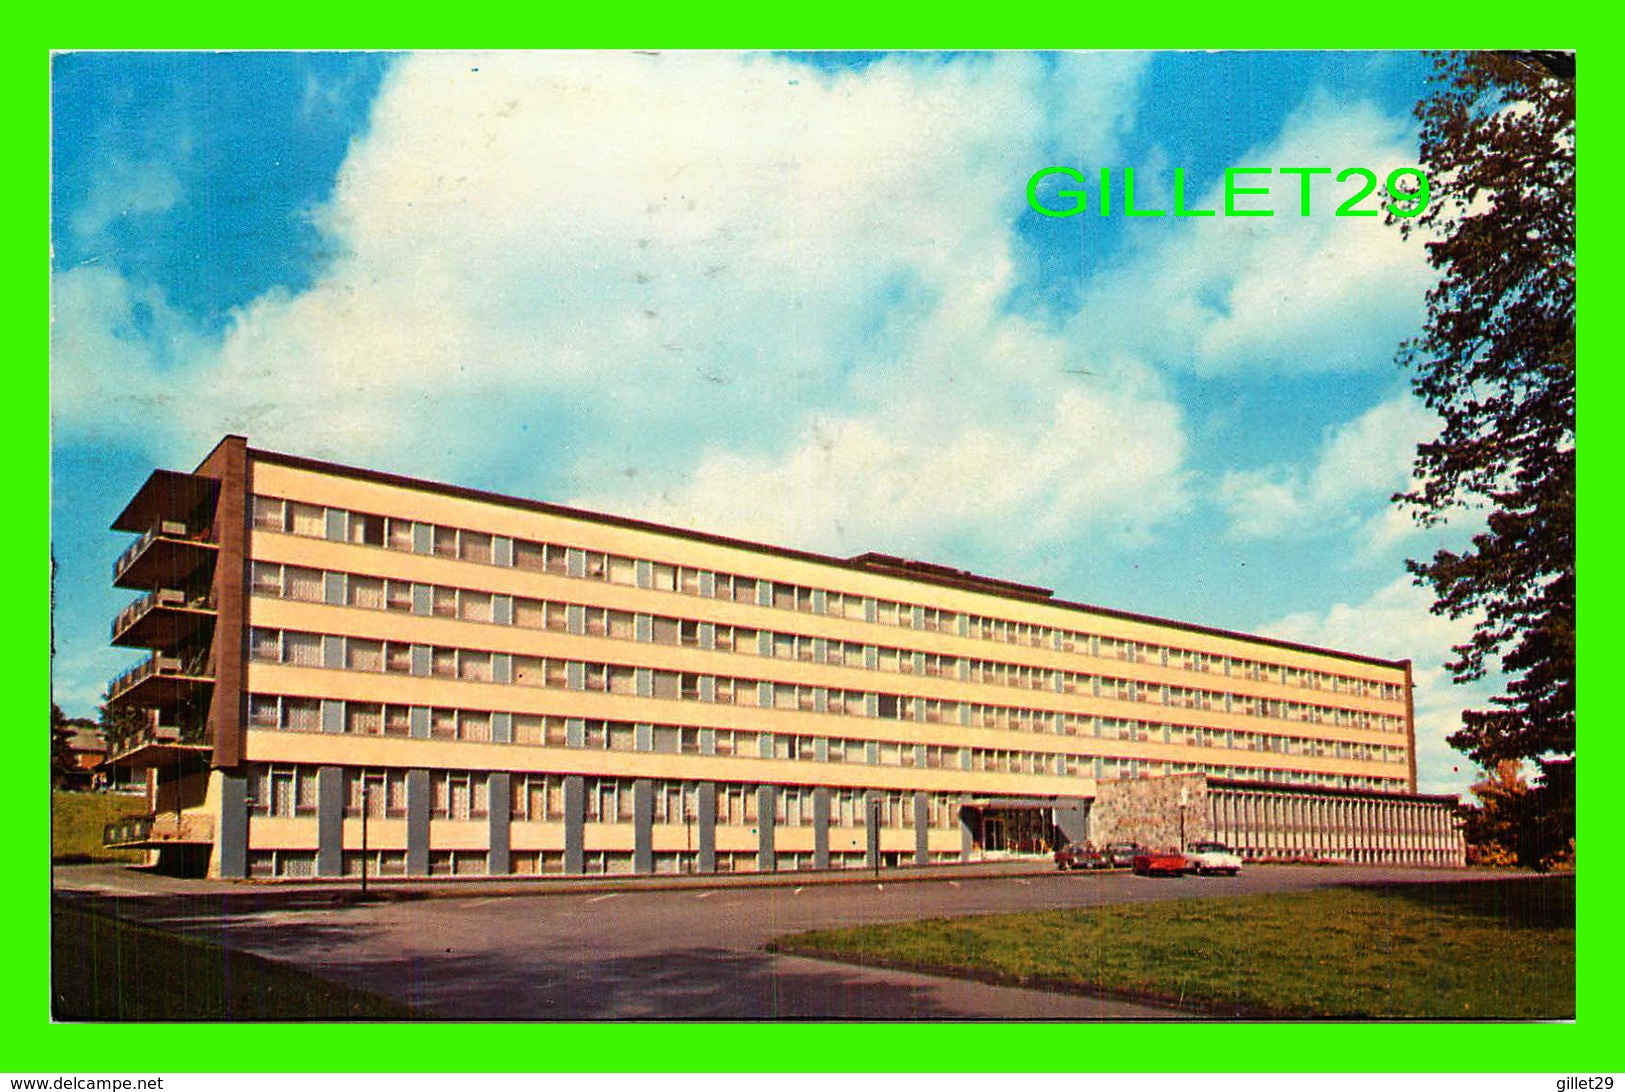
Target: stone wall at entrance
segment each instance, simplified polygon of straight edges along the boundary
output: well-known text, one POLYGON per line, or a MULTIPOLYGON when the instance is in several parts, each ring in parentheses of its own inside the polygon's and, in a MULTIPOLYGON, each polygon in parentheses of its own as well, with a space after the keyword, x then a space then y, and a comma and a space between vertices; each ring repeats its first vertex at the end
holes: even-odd
POLYGON ((1209 826, 1208 788, 1205 775, 1198 773, 1164 777, 1099 781, 1090 816, 1090 839, 1097 845, 1130 841, 1155 849, 1182 849, 1185 843, 1213 836, 1209 826))

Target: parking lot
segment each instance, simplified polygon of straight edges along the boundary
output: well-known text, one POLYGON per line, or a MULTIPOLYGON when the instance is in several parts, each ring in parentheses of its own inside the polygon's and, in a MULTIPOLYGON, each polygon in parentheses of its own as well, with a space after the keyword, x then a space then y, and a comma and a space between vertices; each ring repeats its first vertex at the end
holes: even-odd
POLYGON ((842 883, 786 882, 766 887, 732 884, 636 889, 609 881, 562 893, 530 894, 531 888, 466 886, 455 895, 333 906, 334 887, 286 889, 163 879, 112 867, 58 868, 55 886, 66 898, 97 902, 98 909, 291 963, 318 974, 407 1002, 426 1018, 481 1020, 720 1020, 1191 1019, 1190 1014, 1088 997, 991 986, 969 981, 828 963, 770 953, 764 947, 775 936, 807 929, 931 917, 1083 906, 1174 897, 1253 894, 1341 883, 1472 882, 1472 873, 1398 868, 1254 866, 1237 877, 1146 878, 1121 872, 1060 874, 1035 867, 969 871, 928 879, 845 877, 842 883))

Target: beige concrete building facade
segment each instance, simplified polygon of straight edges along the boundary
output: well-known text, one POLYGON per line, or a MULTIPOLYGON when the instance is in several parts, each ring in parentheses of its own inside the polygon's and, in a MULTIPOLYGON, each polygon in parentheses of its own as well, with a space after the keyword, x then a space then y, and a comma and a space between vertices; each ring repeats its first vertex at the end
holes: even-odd
POLYGON ((113 642, 153 654, 113 684, 113 701, 144 710, 149 725, 114 760, 148 771, 152 814, 108 830, 109 844, 150 848, 165 865, 229 877, 520 875, 715 872, 900 866, 1046 851, 1058 840, 1129 830, 1128 786, 1187 784, 1184 835, 1226 837, 1251 855, 1460 864, 1449 798, 1416 795, 1409 665, 1061 601, 1046 589, 883 555, 828 557, 256 450, 228 436, 192 474, 156 470, 113 525, 139 536, 115 566, 114 583, 144 592, 114 621, 113 642))

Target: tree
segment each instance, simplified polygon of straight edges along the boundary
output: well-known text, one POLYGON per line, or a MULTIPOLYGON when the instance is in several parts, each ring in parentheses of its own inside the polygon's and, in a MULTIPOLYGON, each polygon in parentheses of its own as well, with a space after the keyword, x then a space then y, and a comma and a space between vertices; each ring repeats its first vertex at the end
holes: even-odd
POLYGON ((53 788, 60 788, 74 764, 70 746, 72 726, 65 714, 56 703, 51 702, 51 783, 53 788))
MULTIPOLYGON (((1421 161, 1433 189, 1432 201, 1400 231, 1424 235, 1428 261, 1441 275, 1428 295, 1425 331, 1400 349, 1417 393, 1443 419, 1439 436, 1417 448, 1414 489, 1395 497, 1426 526, 1465 510, 1485 510, 1485 527, 1462 553, 1444 550, 1407 568, 1435 593, 1434 614, 1476 620, 1472 634, 1447 665, 1458 682, 1477 680, 1497 665, 1508 682, 1486 709, 1468 711, 1450 743, 1488 771, 1505 760, 1534 762, 1539 771, 1524 821, 1543 833, 1537 841, 1563 843, 1573 835, 1573 759, 1575 748, 1575 418, 1574 81, 1571 55, 1473 53, 1438 56, 1432 94, 1416 107, 1421 126, 1421 161)), ((1528 847, 1538 860, 1557 847, 1528 847)))
POLYGON ((117 753, 146 728, 146 719, 141 713, 127 706, 115 705, 105 693, 98 709, 99 717, 98 724, 107 740, 109 756, 117 753))

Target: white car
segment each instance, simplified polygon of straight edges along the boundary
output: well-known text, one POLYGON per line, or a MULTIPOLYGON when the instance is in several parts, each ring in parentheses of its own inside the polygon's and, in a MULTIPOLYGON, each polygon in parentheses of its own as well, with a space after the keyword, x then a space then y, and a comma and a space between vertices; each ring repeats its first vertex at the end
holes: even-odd
POLYGON ((1192 842, 1185 854, 1189 871, 1198 875, 1213 874, 1238 875, 1241 868, 1241 857, 1229 847, 1222 843, 1214 841, 1192 842))

